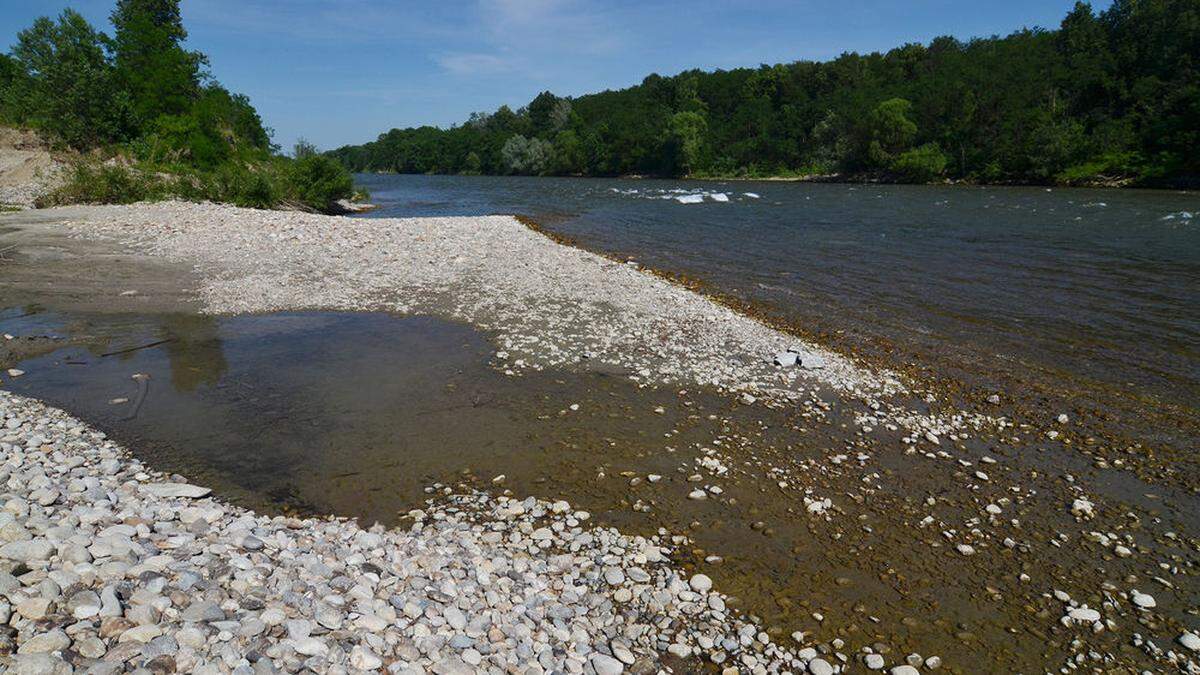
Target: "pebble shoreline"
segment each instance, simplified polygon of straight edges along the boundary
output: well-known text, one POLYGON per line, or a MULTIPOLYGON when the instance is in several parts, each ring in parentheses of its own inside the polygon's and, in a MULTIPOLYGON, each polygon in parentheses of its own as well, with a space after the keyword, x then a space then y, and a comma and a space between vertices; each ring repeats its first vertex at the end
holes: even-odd
POLYGON ((0 616, 6 625, 0 647, 14 654, 2 658, 14 673, 116 672, 142 668, 150 672, 226 673, 387 671, 400 673, 537 672, 601 673, 655 672, 662 652, 749 672, 830 672, 840 656, 785 649, 729 609, 706 575, 685 576, 670 564, 670 547, 687 542, 665 535, 650 540, 588 525, 588 513, 573 511, 567 503, 475 495, 448 495, 413 513, 412 529, 362 528, 352 520, 263 516, 209 497, 208 489, 183 483, 149 469, 100 432, 46 404, 0 391, 0 449, 4 456, 0 519, 0 616))
POLYGON ((169 202, 113 207, 91 207, 86 218, 64 223, 82 238, 107 238, 134 249, 195 268, 203 282, 196 292, 208 313, 227 314, 313 309, 437 314, 496 332, 497 355, 508 372, 574 366, 615 370, 641 384, 707 386, 740 395, 745 403, 825 406, 818 388, 867 405, 872 412, 862 426, 890 424, 910 431, 913 439, 996 426, 996 419, 972 413, 933 414, 901 400, 914 394, 895 372, 865 369, 845 357, 772 328, 637 267, 557 243, 508 216, 395 219, 365 219, 237 208, 223 205, 169 202), (777 356, 790 349, 798 358, 793 368, 776 366, 777 356))
MULTIPOLYGON (((946 545, 959 560, 1003 562, 1019 553, 1055 551, 1076 535, 1103 560, 1111 552, 1132 573, 1080 586, 1069 570, 1024 574, 1001 588, 1039 610, 1034 628, 1056 624, 1054 639, 1069 640, 1061 672, 1132 663, 1127 649, 1089 640, 1115 636, 1164 668, 1200 674, 1200 639, 1186 618, 1167 634, 1158 611, 1184 599, 1159 573, 1139 568, 1157 561, 1164 574, 1188 576, 1171 531, 1153 547, 1110 516, 1121 512, 1066 473, 1061 487, 1023 470, 1013 449, 964 447, 963 439, 991 433, 1054 440, 1070 418, 1061 412, 1047 430, 974 414, 939 411, 929 393, 889 372, 869 369, 762 324, 636 267, 555 243, 512 218, 350 219, 199 204, 168 203, 62 210, 62 230, 82 240, 106 239, 149 260, 165 259, 191 271, 204 311, 216 314, 316 309, 426 313, 466 322, 492 333, 495 367, 505 373, 575 367, 619 374, 641 385, 711 386, 743 405, 798 409, 805 419, 849 408, 856 440, 871 440, 884 428, 886 448, 865 443, 800 467, 761 465, 772 484, 804 494, 798 510, 820 521, 880 487, 881 473, 870 467, 862 479, 862 495, 829 483, 815 493, 802 472, 854 461, 863 466, 887 450, 930 462, 962 490, 952 494, 938 487, 899 501, 933 556, 946 545), (1038 492, 1052 496, 1046 506, 1070 519, 1041 519, 1029 511, 1038 492), (1173 591, 1168 597, 1145 594, 1148 578, 1173 591), (934 512, 962 501, 965 512, 934 512), (1024 529, 1026 519, 1050 533, 1024 529)), ((385 568, 374 537, 364 550, 358 525, 346 521, 270 519, 211 501, 204 488, 153 484, 171 481, 109 447, 134 473, 121 470, 119 512, 91 532, 110 530, 148 546, 192 535, 208 541, 190 550, 198 573, 230 572, 212 587, 223 618, 199 622, 208 640, 170 667, 214 672, 305 669, 336 672, 375 667, 422 672, 603 672, 712 669, 742 672, 932 672, 942 659, 892 652, 882 625, 872 645, 854 648, 826 633, 823 643, 772 624, 775 645, 755 620, 730 611, 706 577, 690 579, 668 561, 650 559, 690 544, 663 531, 650 542, 595 528, 564 503, 449 493, 444 487, 412 530, 365 530, 391 550, 450 556, 441 567, 456 594, 434 584, 414 592, 438 607, 413 617, 378 591, 387 572, 398 586, 435 580, 427 568, 385 568), (482 634, 468 623, 479 613, 496 613, 472 558, 521 566, 519 623, 502 611, 482 634), (463 585, 464 631, 446 631, 446 609, 463 585), (331 572, 276 554, 313 548, 331 572), (509 632, 520 624, 546 639, 522 651, 509 632), (284 602, 284 623, 253 622, 273 602, 284 602), (540 598, 530 614, 528 599, 545 596, 573 613, 556 616, 540 598), (261 569, 267 580, 255 587, 237 574, 261 569), (311 655, 296 648, 297 640, 321 640, 311 655), (365 590, 355 594, 365 564, 371 565, 365 590), (299 576, 299 588, 276 577, 299 576), (337 628, 321 624, 318 607, 337 628), (493 626, 507 639, 492 641, 493 626)), ((51 511, 72 504, 68 486, 93 475, 31 465, 26 421, 0 435, 9 464, 6 478, 21 531, 49 540, 40 490, 54 483, 51 511), (30 524, 21 504, 44 518, 30 524)), ((82 670, 76 635, 63 622, 10 635, 20 666, 30 639, 82 670), (55 629, 72 639, 65 648, 55 629)), ((197 586, 177 587, 151 586, 164 631, 144 644, 197 627, 180 618, 197 586)), ((727 472, 737 458, 705 447, 687 484, 690 500, 723 500, 722 486, 697 484, 727 472)), ((75 619, 67 584, 42 587, 55 560, 21 585, 49 594, 48 607, 75 619)), ((130 603, 146 582, 140 567, 115 598, 130 603)), ((43 407, 16 417, 44 426, 64 413, 43 407)), ((137 652, 122 667, 165 671, 137 652)), ((9 602, 10 627, 26 630, 28 619, 9 602)), ((9 396, 4 409, 32 410, 40 404, 9 396)), ((1007 581, 991 570, 965 586, 1007 581)), ((817 597, 819 586, 793 588, 791 598, 817 597)), ((104 291, 137 299, 139 291, 107 286, 104 291)), ((31 673, 55 664, 29 655, 31 673)), ((6 523, 0 522, 0 559, 9 542, 6 523)), ((94 434, 71 419, 69 436, 94 434)), ((123 649, 122 632, 103 654, 123 649)), ((85 589, 103 600, 105 583, 85 589)), ((961 652, 948 669, 969 666, 961 652)))

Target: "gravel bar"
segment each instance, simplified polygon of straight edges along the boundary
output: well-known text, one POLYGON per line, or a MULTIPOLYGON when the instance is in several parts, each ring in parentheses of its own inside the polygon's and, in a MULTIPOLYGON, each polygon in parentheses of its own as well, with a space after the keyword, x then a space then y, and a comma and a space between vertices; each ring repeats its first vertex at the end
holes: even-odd
POLYGON ((432 314, 466 322, 495 333, 499 358, 508 362, 508 372, 568 366, 619 372, 642 384, 701 385, 739 394, 745 402, 824 408, 830 395, 862 403, 872 412, 858 421, 862 427, 893 425, 910 431, 915 438, 996 427, 997 420, 971 412, 933 413, 895 372, 864 368, 843 356, 774 329, 648 271, 550 240, 509 216, 400 219, 355 218, 237 208, 221 205, 168 202, 90 209, 86 218, 65 223, 82 238, 107 238, 139 251, 194 267, 202 282, 196 291, 208 313, 225 314, 309 309, 389 311, 432 314))
MULTIPOLYGON (((670 557, 689 540, 663 530, 650 540, 595 526, 566 503, 483 494, 453 494, 441 485, 408 529, 362 528, 352 520, 267 517, 212 499, 207 488, 152 471, 94 429, 46 405, 0 391, 0 447, 5 459, 0 532, 0 588, 5 660, 13 672, 359 672, 430 672, 595 673, 691 671, 840 673, 866 668, 904 675, 936 668, 938 660, 846 648, 840 639, 805 648, 803 632, 780 646, 750 617, 739 615, 703 573, 688 577, 670 557)), ((383 311, 433 315, 466 322, 490 332, 499 369, 516 377, 526 370, 573 368, 618 373, 642 385, 715 388, 746 405, 798 406, 817 416, 839 404, 852 403, 859 434, 880 426, 905 434, 905 444, 933 444, 1007 422, 973 414, 936 411, 933 399, 892 372, 875 370, 769 327, 643 269, 557 243, 508 216, 411 219, 348 218, 170 202, 44 212, 48 219, 61 213, 63 234, 180 267, 205 313, 236 314, 293 310, 383 311)), ((126 303, 138 293, 115 286, 111 295, 126 303)))
POLYGON ((648 539, 588 525, 589 516, 565 503, 478 495, 440 495, 424 511, 412 511, 412 529, 362 528, 353 520, 268 517, 212 499, 209 490, 151 470, 95 429, 46 404, 0 391, 0 449, 3 453, 0 528, 0 609, 6 665, 14 673, 192 672, 196 673, 347 672, 382 670, 399 673, 542 672, 591 673, 656 672, 665 653, 688 672, 702 661, 747 672, 820 671, 829 663, 812 649, 797 653, 773 644, 767 635, 726 608, 725 599, 704 574, 686 577, 670 562, 670 551, 687 540, 665 534, 648 539))

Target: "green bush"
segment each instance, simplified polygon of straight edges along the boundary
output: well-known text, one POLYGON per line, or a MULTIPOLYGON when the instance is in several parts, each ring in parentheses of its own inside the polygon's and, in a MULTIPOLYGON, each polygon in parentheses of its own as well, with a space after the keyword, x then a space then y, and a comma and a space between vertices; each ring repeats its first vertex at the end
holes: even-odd
POLYGON ((354 193, 353 177, 340 162, 324 155, 311 155, 293 161, 288 172, 288 196, 306 206, 319 211, 331 211, 338 200, 350 198, 354 193))
POLYGON ((62 186, 39 200, 38 205, 43 207, 76 203, 97 204, 119 204, 166 199, 227 203, 242 207, 265 209, 275 208, 285 202, 322 212, 336 211, 336 201, 343 199, 366 199, 366 191, 355 191, 350 174, 336 161, 323 156, 316 155, 297 161, 282 158, 255 162, 226 161, 210 171, 198 170, 187 165, 159 166, 147 163, 136 167, 112 164, 82 163, 75 166, 62 186))
POLYGON ((228 158, 228 146, 210 129, 205 129, 196 114, 185 115, 163 115, 157 118, 151 126, 151 131, 139 141, 152 147, 153 151, 142 159, 155 162, 185 163, 199 168, 210 169, 228 158))
POLYGON ((891 169, 907 180, 914 182, 929 182, 941 176, 945 170, 947 163, 947 159, 936 143, 929 143, 901 153, 892 163, 891 169))
POLYGON ((37 205, 41 207, 78 203, 91 204, 124 204, 167 197, 169 191, 163 179, 156 175, 121 165, 114 165, 81 163, 75 166, 64 183, 55 190, 39 199, 37 205))
POLYGON ((272 174, 270 165, 244 165, 233 161, 222 165, 215 171, 205 174, 200 182, 204 192, 198 197, 203 200, 233 204, 240 207, 267 209, 277 206, 280 200, 280 190, 277 185, 278 176, 272 174))
POLYGON ((1144 175, 1145 159, 1139 152, 1114 152, 1097 157, 1085 162, 1067 167, 1055 176, 1056 182, 1063 184, 1086 184, 1106 179, 1126 177, 1140 177, 1144 175))

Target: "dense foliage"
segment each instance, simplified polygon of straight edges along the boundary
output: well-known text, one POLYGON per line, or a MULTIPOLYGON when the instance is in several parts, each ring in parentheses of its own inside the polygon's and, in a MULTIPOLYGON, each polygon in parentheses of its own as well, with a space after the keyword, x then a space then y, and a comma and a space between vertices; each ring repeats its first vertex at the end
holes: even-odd
POLYGON ((177 0, 118 0, 110 18, 115 34, 110 37, 92 27, 80 14, 68 8, 54 20, 42 17, 20 33, 10 55, 0 55, 0 122, 34 128, 58 143, 80 151, 92 151, 89 161, 73 169, 69 182, 46 201, 122 202, 171 196, 229 202, 265 208, 286 202, 326 211, 338 200, 352 196, 350 177, 345 168, 327 158, 318 165, 291 162, 279 156, 262 121, 247 97, 227 91, 206 72, 207 57, 183 46, 187 36, 177 0))
POLYGON ((946 177, 991 181, 1076 182, 1127 178, 1149 183, 1194 180, 1200 168, 1200 0, 1118 0, 1100 14, 1079 2, 1055 31, 1037 29, 963 42, 949 36, 867 55, 848 53, 826 63, 807 62, 714 72, 688 71, 673 77, 649 76, 637 87, 565 99, 545 91, 518 112, 504 107, 491 114, 475 114, 461 127, 392 129, 370 144, 343 147, 331 153, 353 170, 428 173, 745 176, 847 173, 925 181, 946 177))

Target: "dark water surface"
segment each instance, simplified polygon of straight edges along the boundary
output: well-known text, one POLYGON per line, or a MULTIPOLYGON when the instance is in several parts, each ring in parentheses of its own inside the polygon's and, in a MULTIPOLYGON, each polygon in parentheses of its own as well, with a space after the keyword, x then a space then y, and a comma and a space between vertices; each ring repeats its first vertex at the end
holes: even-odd
POLYGON ((791 183, 360 175, 381 208, 372 217, 514 213, 528 216, 592 249, 631 257, 658 269, 692 274, 724 292, 753 301, 836 345, 965 381, 980 391, 1028 389, 1033 398, 1054 396, 1130 424, 1149 410, 1169 419, 1137 434, 1146 441, 1186 442, 1196 423, 1200 394, 1200 195, 1194 193, 1071 189, 848 185, 791 183))
POLYGON ((642 391, 622 377, 558 373, 511 379, 490 364, 495 348, 473 327, 431 317, 362 313, 309 312, 217 317, 187 314, 72 314, 13 308, 0 310, 0 329, 21 336, 16 342, 43 340, 14 361, 26 374, 4 378, 4 388, 58 406, 109 433, 157 469, 179 473, 243 505, 257 509, 336 514, 392 524, 406 511, 423 505, 426 487, 467 470, 487 480, 503 473, 510 477, 503 488, 523 480, 524 494, 538 492, 530 482, 552 474, 574 482, 594 471, 592 459, 618 441, 630 452, 654 452, 677 417, 652 413, 654 407, 676 400, 673 392, 642 391), (143 396, 136 378, 148 378, 143 396))

